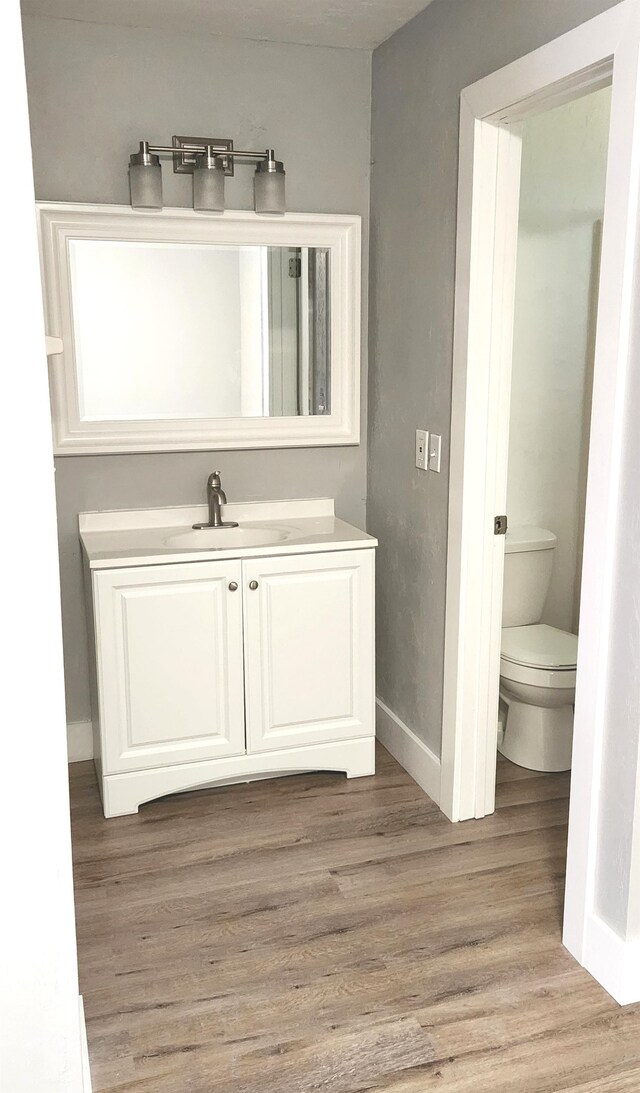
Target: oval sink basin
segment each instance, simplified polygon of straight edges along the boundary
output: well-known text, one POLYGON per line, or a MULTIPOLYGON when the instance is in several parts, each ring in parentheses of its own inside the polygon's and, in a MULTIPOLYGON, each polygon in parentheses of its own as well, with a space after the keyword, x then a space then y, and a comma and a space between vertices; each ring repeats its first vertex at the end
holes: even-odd
POLYGON ((168 537, 165 541, 165 545, 182 549, 200 549, 204 550, 225 549, 236 547, 264 546, 283 541, 287 538, 287 533, 281 530, 270 528, 251 527, 246 525, 233 528, 201 529, 185 531, 168 537))

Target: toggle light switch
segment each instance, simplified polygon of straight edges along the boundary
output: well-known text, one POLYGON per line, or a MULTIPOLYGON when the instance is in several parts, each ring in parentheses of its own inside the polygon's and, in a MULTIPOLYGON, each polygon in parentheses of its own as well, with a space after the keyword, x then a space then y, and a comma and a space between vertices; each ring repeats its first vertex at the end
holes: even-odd
POLYGON ((428 469, 435 472, 439 473, 441 468, 441 435, 431 433, 429 438, 428 451, 428 469))

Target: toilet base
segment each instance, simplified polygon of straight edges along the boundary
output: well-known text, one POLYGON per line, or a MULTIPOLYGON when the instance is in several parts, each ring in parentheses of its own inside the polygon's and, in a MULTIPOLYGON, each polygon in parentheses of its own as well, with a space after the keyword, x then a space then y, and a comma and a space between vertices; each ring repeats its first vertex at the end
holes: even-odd
POLYGON ((501 689, 500 695, 501 705, 498 739, 498 750, 503 756, 521 767, 543 772, 556 772, 570 770, 571 764, 573 725, 573 706, 569 705, 553 708, 535 706, 517 701, 505 695, 501 689))

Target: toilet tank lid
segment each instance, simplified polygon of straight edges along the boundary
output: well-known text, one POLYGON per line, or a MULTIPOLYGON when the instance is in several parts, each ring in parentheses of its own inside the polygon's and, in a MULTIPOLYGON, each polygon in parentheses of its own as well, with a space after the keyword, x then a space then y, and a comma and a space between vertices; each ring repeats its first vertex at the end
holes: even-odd
POLYGON ((556 535, 549 530, 533 526, 516 526, 507 530, 505 541, 505 553, 512 553, 548 549, 553 549, 557 541, 556 535))

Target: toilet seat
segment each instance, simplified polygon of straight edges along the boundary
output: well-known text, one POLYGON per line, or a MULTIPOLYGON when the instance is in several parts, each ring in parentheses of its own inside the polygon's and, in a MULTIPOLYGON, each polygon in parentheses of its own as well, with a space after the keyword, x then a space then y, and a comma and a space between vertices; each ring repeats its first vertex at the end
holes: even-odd
POLYGON ((578 638, 573 634, 545 624, 534 624, 525 626, 505 627, 502 631, 500 673, 505 680, 542 687, 565 688, 575 688, 578 638))
POLYGON ((500 676, 506 683, 511 682, 529 685, 533 687, 574 690, 576 685, 576 669, 555 669, 533 668, 529 666, 517 664, 511 661, 501 658, 500 665, 500 676))

